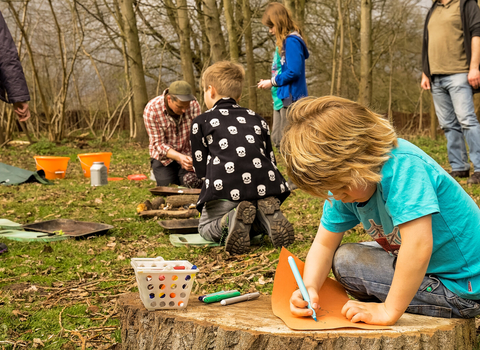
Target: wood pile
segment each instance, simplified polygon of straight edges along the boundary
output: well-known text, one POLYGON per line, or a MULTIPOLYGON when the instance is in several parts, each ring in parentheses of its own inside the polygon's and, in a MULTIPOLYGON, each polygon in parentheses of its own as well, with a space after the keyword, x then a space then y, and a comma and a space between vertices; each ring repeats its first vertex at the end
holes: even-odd
POLYGON ((198 195, 172 195, 174 196, 160 197, 156 197, 153 201, 147 200, 137 206, 137 213, 142 217, 172 218, 173 219, 190 218, 198 216, 199 214, 195 207, 199 197, 198 195))

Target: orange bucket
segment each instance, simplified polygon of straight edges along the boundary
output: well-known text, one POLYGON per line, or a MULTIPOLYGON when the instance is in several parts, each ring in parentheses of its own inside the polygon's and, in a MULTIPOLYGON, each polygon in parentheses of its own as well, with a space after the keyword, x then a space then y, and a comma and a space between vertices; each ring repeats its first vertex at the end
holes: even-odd
POLYGON ((77 155, 82 167, 83 171, 85 177, 89 178, 90 176, 90 169, 92 166, 94 162, 103 162, 107 168, 107 173, 109 170, 110 164, 110 160, 112 153, 110 152, 103 152, 99 153, 93 153, 79 154, 77 155))
POLYGON ((68 161, 71 159, 68 157, 44 156, 34 156, 35 161, 37 170, 44 170, 46 178, 51 180, 56 179, 63 179, 65 176, 68 164, 68 161))

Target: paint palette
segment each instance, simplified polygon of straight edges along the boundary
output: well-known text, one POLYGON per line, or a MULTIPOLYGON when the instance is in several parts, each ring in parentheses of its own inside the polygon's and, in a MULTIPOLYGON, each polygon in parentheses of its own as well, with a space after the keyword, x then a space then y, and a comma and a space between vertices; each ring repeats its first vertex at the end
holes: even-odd
POLYGON ((187 307, 188 302, 194 279, 199 270, 196 266, 185 260, 171 261, 167 261, 160 257, 155 258, 131 258, 131 264, 134 269, 141 299, 146 309, 150 311, 162 309, 182 309, 187 307))

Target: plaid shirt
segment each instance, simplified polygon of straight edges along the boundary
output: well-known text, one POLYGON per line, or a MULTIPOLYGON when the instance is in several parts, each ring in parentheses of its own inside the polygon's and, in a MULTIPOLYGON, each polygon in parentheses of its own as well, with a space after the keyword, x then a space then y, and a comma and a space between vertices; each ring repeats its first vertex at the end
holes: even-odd
POLYGON ((191 101, 189 109, 176 120, 169 115, 166 108, 165 94, 169 91, 165 90, 163 94, 151 100, 145 108, 143 116, 146 129, 149 136, 149 151, 150 157, 158 160, 166 167, 174 160, 167 157, 167 151, 171 148, 178 152, 191 157, 190 130, 193 119, 200 114, 200 104, 195 100, 191 101))

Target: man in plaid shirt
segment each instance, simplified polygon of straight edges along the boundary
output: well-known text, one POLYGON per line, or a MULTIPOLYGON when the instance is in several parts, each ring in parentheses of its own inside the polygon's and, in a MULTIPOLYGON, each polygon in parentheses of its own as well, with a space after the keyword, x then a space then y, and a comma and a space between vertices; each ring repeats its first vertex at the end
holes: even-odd
POLYGON ((157 186, 166 186, 170 184, 177 184, 189 187, 201 187, 202 181, 197 179, 193 170, 190 140, 190 130, 193 119, 200 114, 200 106, 193 95, 191 86, 186 81, 175 81, 160 95, 150 101, 145 108, 143 116, 146 129, 149 136, 149 152, 151 159, 151 167, 156 180, 157 186))

